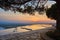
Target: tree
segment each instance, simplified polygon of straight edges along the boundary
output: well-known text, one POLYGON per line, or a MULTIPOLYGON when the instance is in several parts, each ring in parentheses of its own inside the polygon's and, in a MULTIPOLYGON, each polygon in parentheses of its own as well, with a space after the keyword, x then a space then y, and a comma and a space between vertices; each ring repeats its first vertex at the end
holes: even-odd
POLYGON ((60 0, 55 0, 56 2, 56 4, 52 5, 52 7, 46 11, 46 14, 49 18, 57 20, 56 21, 56 29, 59 30, 60 30, 60 0))
POLYGON ((56 4, 52 5, 52 7, 46 11, 46 14, 48 18, 55 19, 56 21, 56 30, 49 35, 48 33, 48 35, 52 37, 53 35, 54 39, 59 40, 60 40, 60 0, 53 0, 56 1, 56 4), (51 34, 52 34, 52 35, 51 36, 51 34))
POLYGON ((46 4, 47 0, 19 0, 19 2, 18 4, 16 0, 15 0, 11 2, 11 0, 7 0, 6 2, 6 0, 2 0, 1 2, 0 0, 0 7, 5 10, 11 10, 11 7, 14 12, 16 11, 14 10, 21 12, 26 12, 31 13, 36 11, 40 11, 39 12, 44 10, 41 9, 44 9, 44 6, 46 4), (30 10, 32 11, 27 10, 30 8, 31 8, 30 10), (21 8, 22 5, 24 8, 21 8), (42 5, 43 7, 41 7, 42 5), (30 4, 29 5, 29 3, 30 3, 30 4), (17 5, 17 6, 16 7, 16 5, 17 5), (40 5, 40 6, 39 7, 39 5, 40 5), (28 7, 29 7, 29 8, 28 8, 28 7))
POLYGON ((8 2, 12 4, 17 4, 17 3, 21 5, 21 4, 25 4, 25 3, 33 0, 0 0, 0 2, 8 2))
MULTIPOLYGON (((6 11, 6 10, 13 10, 15 13, 16 11, 22 12, 22 13, 27 13, 31 15, 31 14, 34 15, 34 13, 33 12, 38 11, 39 13, 42 14, 39 12, 44 11, 44 6, 47 3, 48 0, 19 0, 18 4, 16 1, 13 1, 11 0, 11 1, 10 0, 6 1, 6 0, 2 0, 2 1, 0 1, 0 8, 4 9, 6 11), (35 5, 36 3, 37 5, 35 5), (24 7, 22 8, 22 6, 24 7), (30 2, 30 5, 29 5, 30 2), (39 5, 39 4, 41 4, 39 5), (16 5, 18 5, 16 6, 16 5), (12 2, 11 1, 12 1, 12 2), (12 9, 11 8, 12 8, 12 9)), ((60 0, 53 0, 56 1, 56 4, 52 5, 52 7, 46 11, 46 15, 47 15, 47 17, 51 18, 51 19, 55 19, 57 23, 56 23, 56 30, 59 31, 60 34, 60 0)), ((59 36, 60 36, 60 35, 59 36)))
MULTIPOLYGON (((38 11, 40 14, 42 13, 39 12, 44 11, 44 6, 47 3, 48 0, 38 0, 38 2, 36 2, 37 0, 20 0, 20 3, 16 3, 16 2, 14 2, 15 0, 12 1, 12 0, 2 0, 0 1, 0 8, 4 9, 6 12, 7 10, 13 10, 14 12, 18 11, 18 12, 27 13, 31 15, 34 15, 34 13, 35 11, 38 11), (24 8, 21 8, 22 5, 24 8), (37 5, 33 4, 36 3, 37 5), (31 3, 31 5, 28 4, 31 3), (39 4, 41 5, 39 6, 39 4), (35 6, 34 8, 33 6, 35 6), (16 6, 16 5, 18 5, 16 6), (17 7, 17 6, 19 6, 17 7), (43 6, 41 7, 41 6, 43 6), (11 8, 13 8, 11 9, 11 8), (12 2, 12 3, 11 2, 12 2)), ((59 11, 60 8, 60 5, 59 4, 60 4, 59 0, 55 0, 56 1, 56 4, 51 7, 50 9, 47 10, 46 14, 49 18, 55 19, 57 21, 56 29, 60 29, 60 27, 59 28, 60 24, 58 22, 60 22, 59 20, 60 20, 59 15, 60 15, 58 11, 59 11), (58 13, 57 12, 58 12, 58 13), (57 13, 57 14, 56 14, 57 13)))

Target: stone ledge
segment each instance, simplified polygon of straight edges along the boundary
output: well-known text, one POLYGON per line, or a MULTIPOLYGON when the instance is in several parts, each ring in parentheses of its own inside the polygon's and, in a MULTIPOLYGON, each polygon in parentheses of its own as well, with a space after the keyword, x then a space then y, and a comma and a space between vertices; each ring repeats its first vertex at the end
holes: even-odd
POLYGON ((53 40, 55 39, 49 38, 46 34, 46 32, 42 32, 44 33, 40 33, 41 38, 45 40, 53 40))
POLYGON ((33 31, 30 33, 24 33, 26 34, 17 33, 5 35, 1 35, 0 38, 0 40, 41 40, 40 33, 41 32, 33 32, 33 31))

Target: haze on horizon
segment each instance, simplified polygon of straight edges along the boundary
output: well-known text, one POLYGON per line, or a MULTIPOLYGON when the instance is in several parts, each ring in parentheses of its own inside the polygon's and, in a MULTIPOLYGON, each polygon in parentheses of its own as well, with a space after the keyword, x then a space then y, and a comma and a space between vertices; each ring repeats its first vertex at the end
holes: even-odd
MULTIPOLYGON (((50 20, 52 19, 47 18, 46 14, 40 15, 36 12, 35 14, 37 14, 33 16, 28 14, 24 14, 24 15, 18 12, 15 13, 9 10, 10 11, 4 11, 4 10, 0 8, 0 23, 1 21, 6 22, 4 21, 8 22, 6 21, 15 22, 55 22, 55 20, 50 20)), ((53 2, 49 2, 45 5, 48 5, 50 8, 51 4, 55 3, 53 2)))

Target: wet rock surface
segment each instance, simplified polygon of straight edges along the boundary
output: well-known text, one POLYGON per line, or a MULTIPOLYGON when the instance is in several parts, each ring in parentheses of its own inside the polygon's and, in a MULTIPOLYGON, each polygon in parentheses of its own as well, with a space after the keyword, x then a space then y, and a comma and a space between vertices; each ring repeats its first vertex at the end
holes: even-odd
POLYGON ((14 33, 16 34, 11 34, 0 36, 0 40, 41 40, 40 33, 38 32, 34 32, 32 33, 26 34, 14 33))

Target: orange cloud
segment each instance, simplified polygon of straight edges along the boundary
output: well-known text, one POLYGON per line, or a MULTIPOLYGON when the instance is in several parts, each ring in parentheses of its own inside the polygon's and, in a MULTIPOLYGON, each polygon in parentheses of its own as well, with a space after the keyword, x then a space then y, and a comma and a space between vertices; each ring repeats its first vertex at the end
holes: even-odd
POLYGON ((11 13, 12 14, 7 13, 5 14, 0 14, 0 17, 4 19, 9 20, 22 21, 31 21, 35 22, 40 21, 51 21, 51 19, 47 18, 48 17, 44 14, 45 15, 41 15, 37 14, 33 16, 26 14, 22 15, 24 14, 19 14, 15 13, 17 14, 11 13))

